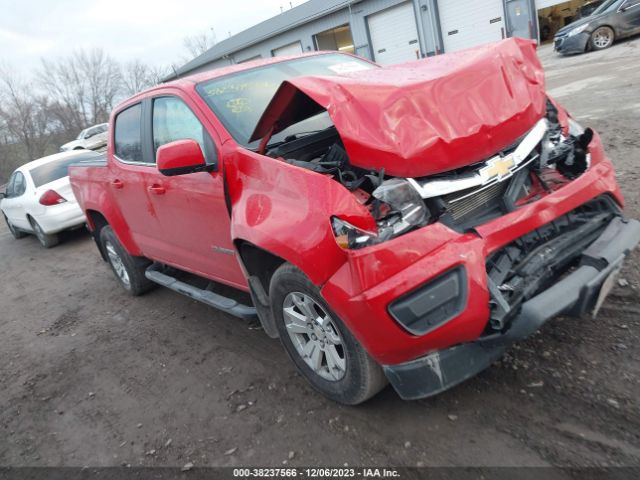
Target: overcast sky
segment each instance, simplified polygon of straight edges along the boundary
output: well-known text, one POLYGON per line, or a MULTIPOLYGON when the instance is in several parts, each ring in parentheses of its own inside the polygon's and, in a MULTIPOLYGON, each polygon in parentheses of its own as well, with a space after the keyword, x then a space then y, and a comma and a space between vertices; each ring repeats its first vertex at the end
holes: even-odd
MULTIPOLYGON (((137 58, 154 65, 182 64, 181 57, 187 55, 183 45, 183 37, 213 29, 219 42, 229 36, 229 30, 233 34, 280 13, 280 7, 289 8, 289 0, 79 0, 0 0, 0 63, 7 63, 27 75, 33 67, 39 66, 40 57, 54 58, 71 54, 75 49, 101 47, 116 60, 125 61, 137 58)), ((293 6, 301 4, 304 0, 294 0, 293 6)))

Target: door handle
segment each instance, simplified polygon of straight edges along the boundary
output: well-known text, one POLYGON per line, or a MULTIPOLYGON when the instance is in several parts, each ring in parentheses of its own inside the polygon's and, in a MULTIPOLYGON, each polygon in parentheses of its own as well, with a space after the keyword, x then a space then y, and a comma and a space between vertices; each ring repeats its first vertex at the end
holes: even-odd
POLYGON ((157 184, 152 185, 148 187, 149 192, 150 192, 157 195, 161 195, 165 193, 166 189, 161 185, 157 184))
POLYGON ((124 187, 124 183, 120 180, 118 179, 114 179, 116 180, 111 181, 111 184, 114 189, 121 189, 124 187))

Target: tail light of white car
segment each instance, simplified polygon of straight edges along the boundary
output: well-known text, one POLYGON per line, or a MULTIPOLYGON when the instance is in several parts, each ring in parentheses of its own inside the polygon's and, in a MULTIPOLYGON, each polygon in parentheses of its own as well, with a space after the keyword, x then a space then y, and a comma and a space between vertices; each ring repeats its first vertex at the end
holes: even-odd
POLYGON ((50 206, 65 203, 67 200, 55 191, 53 190, 48 190, 39 198, 39 203, 45 206, 50 206))

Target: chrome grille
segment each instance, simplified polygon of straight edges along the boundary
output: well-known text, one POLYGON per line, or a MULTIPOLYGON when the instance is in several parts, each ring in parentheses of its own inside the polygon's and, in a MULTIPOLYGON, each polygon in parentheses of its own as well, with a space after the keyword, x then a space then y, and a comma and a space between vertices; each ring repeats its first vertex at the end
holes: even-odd
POLYGON ((443 197, 446 203, 446 211, 455 222, 463 222, 479 213, 483 213, 499 207, 499 203, 507 188, 509 183, 508 181, 503 181, 484 189, 475 189, 476 193, 472 190, 451 194, 443 197))

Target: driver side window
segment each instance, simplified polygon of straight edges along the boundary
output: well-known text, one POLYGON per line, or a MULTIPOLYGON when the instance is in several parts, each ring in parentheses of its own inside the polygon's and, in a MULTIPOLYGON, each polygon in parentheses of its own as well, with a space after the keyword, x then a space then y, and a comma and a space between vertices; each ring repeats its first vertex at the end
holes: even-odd
POLYGON ((209 164, 215 163, 215 147, 210 137, 202 124, 188 106, 180 98, 167 96, 154 99, 153 104, 153 126, 152 124, 154 156, 160 146, 179 140, 190 139, 194 140, 199 144, 208 165, 209 164))

